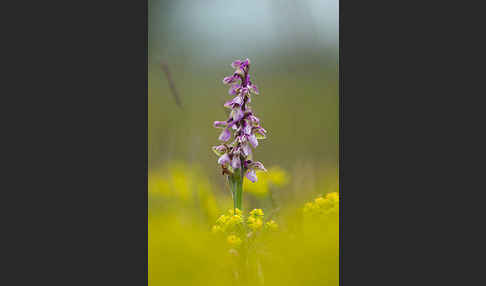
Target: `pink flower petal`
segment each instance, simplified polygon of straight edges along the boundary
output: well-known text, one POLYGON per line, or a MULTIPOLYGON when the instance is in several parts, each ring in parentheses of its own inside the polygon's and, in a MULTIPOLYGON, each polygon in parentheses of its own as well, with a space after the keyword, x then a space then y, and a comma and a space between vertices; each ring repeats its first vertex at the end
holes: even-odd
POLYGON ((231 162, 231 165, 233 169, 237 169, 241 167, 241 161, 239 157, 240 156, 234 156, 231 162))
POLYGON ((251 169, 249 169, 246 173, 245 175, 251 182, 255 183, 257 181, 257 177, 255 171, 251 169))
POLYGON ((230 161, 230 159, 228 153, 223 154, 218 160, 217 163, 221 165, 227 165, 230 161))
POLYGON ((258 145, 258 141, 254 134, 250 134, 252 135, 247 136, 248 140, 253 147, 254 148, 256 148, 258 145))
POLYGON ((231 133, 229 129, 227 128, 225 128, 222 132, 219 137, 219 141, 220 140, 225 142, 229 140, 231 136, 231 133))

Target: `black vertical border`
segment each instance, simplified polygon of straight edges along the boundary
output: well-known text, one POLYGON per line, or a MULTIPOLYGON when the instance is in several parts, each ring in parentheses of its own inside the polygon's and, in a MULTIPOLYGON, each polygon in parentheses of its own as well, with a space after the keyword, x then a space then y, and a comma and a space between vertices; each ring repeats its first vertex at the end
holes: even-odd
POLYGON ((19 273, 11 277, 20 285, 31 285, 23 279, 35 279, 36 283, 55 285, 148 285, 148 0, 136 1, 81 1, 74 3, 22 3, 17 7, 4 9, 12 18, 8 29, 14 37, 3 37, 5 46, 11 46, 11 52, 5 53, 12 62, 12 77, 5 80, 5 85, 14 83, 6 98, 18 101, 18 105, 2 101, 3 106, 14 114, 8 118, 8 125, 14 132, 3 132, 2 138, 13 142, 12 147, 4 149, 13 157, 10 163, 6 157, 3 161, 10 171, 4 181, 11 180, 7 193, 19 197, 2 200, 12 207, 8 217, 17 217, 13 230, 3 229, 4 233, 11 234, 18 245, 12 244, 8 248, 14 251, 12 258, 23 263, 9 262, 9 266, 19 266, 19 273))

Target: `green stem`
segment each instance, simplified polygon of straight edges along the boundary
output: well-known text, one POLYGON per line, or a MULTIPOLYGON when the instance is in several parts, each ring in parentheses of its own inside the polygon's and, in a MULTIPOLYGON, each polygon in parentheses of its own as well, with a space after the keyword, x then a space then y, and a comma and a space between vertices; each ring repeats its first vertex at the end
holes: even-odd
POLYGON ((235 173, 231 176, 229 178, 230 188, 233 196, 234 206, 235 210, 237 208, 241 210, 242 210, 242 202, 243 184, 244 172, 243 168, 242 168, 235 170, 235 173))
POLYGON ((236 193, 234 205, 234 208, 238 208, 238 209, 242 210, 242 179, 240 180, 238 180, 235 185, 236 189, 236 193))

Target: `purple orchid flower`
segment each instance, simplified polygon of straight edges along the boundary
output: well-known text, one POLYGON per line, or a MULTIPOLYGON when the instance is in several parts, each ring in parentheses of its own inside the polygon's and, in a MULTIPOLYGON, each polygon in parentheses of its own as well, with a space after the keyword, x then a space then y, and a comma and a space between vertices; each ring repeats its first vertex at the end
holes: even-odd
POLYGON ((257 161, 251 161, 247 163, 248 168, 255 170, 258 170, 267 171, 262 163, 257 161))
POLYGON ((233 76, 229 76, 224 78, 223 81, 224 84, 230 84, 238 80, 238 75, 234 74, 233 76))
POLYGON ((237 68, 239 68, 242 62, 243 61, 238 60, 234 60, 236 61, 232 62, 231 66, 236 69, 237 68))
POLYGON ((260 120, 255 116, 251 114, 248 116, 249 122, 250 120, 251 125, 255 126, 259 126, 259 124, 260 120))
POLYGON ((237 169, 241 167, 241 161, 239 157, 240 156, 233 156, 233 158, 231 162, 231 166, 233 169, 237 169))
POLYGON ((227 128, 225 128, 220 135, 219 138, 220 141, 224 141, 224 142, 228 141, 231 137, 231 133, 229 129, 227 128))
POLYGON ((249 157, 252 153, 252 151, 249 145, 247 144, 243 144, 242 147, 242 152, 244 156, 249 157))
POLYGON ((257 180, 256 170, 267 171, 261 162, 248 160, 244 164, 248 170, 245 175, 250 181, 254 182, 258 181, 257 180))
POLYGON ((257 86, 252 84, 250 81, 249 86, 250 91, 257 95, 259 94, 259 91, 257 86))
POLYGON ((250 181, 257 182, 256 170, 267 171, 262 163, 249 160, 253 157, 252 148, 256 148, 259 144, 258 140, 266 138, 267 131, 260 126, 260 119, 256 117, 248 104, 251 103, 251 94, 259 94, 258 88, 250 80, 249 69, 250 71, 250 59, 233 61, 231 65, 235 70, 233 74, 222 79, 224 84, 231 85, 227 93, 234 98, 224 103, 224 107, 231 109, 228 119, 225 121, 215 121, 213 124, 214 127, 223 129, 218 139, 226 143, 234 135, 234 141, 213 147, 214 153, 218 155, 218 164, 222 166, 224 174, 233 175, 237 170, 241 170, 250 181))
POLYGON ((260 127, 254 127, 254 134, 257 139, 264 139, 266 138, 266 134, 267 132, 264 128, 260 127))
POLYGON ((248 179, 249 180, 254 183, 258 180, 257 179, 256 173, 253 169, 249 169, 246 173, 246 175, 245 175, 248 179))
POLYGON ((255 135, 253 134, 249 135, 247 135, 247 138, 251 145, 255 148, 258 146, 258 141, 255 135))
POLYGON ((240 106, 235 106, 237 107, 233 108, 231 114, 232 114, 233 122, 238 122, 242 119, 244 115, 243 111, 242 111, 240 106))
POLYGON ((217 128, 222 128, 227 126, 229 124, 225 121, 214 121, 213 126, 217 128))
POLYGON ((221 156, 228 151, 228 149, 226 145, 220 145, 218 146, 213 146, 212 149, 214 153, 218 156, 221 156))
POLYGON ((229 157, 228 153, 223 154, 220 158, 219 156, 218 163, 219 164, 223 166, 227 165, 230 161, 230 157, 229 157))
POLYGON ((239 84, 235 84, 231 86, 228 91, 229 95, 235 95, 239 92, 238 91, 241 87, 241 85, 239 84))

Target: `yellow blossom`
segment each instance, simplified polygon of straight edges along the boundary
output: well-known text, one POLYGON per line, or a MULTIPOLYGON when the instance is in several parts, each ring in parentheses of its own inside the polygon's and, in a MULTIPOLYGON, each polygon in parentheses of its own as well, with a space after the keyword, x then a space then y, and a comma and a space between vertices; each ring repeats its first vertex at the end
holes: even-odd
POLYGON ((317 205, 311 202, 309 202, 305 204, 304 209, 304 213, 309 214, 309 213, 313 213, 318 207, 317 205))
POLYGON ((229 218, 229 220, 225 223, 229 226, 235 226, 239 224, 243 223, 243 218, 239 215, 234 215, 229 218))
POLYGON ((323 197, 319 197, 315 199, 315 203, 319 206, 323 206, 326 202, 326 201, 323 197))
POLYGON ((331 192, 326 195, 326 200, 327 198, 330 202, 337 203, 339 202, 339 194, 336 192, 331 192))
POLYGON ((262 209, 255 209, 251 211, 250 214, 250 215, 255 216, 263 216, 264 214, 262 209))
POLYGON ((253 230, 254 231, 261 229, 262 225, 263 227, 263 223, 262 219, 258 218, 256 218, 253 222, 248 224, 249 228, 253 230))
POLYGON ((223 225, 228 221, 229 217, 225 215, 221 215, 217 220, 216 223, 222 225, 223 225))
POLYGON ((313 202, 309 202, 305 204, 303 210, 305 214, 321 214, 328 215, 340 212, 339 211, 339 195, 336 191, 331 193, 327 193, 325 197, 320 197, 316 198, 313 202))
POLYGON ((271 221, 268 221, 265 225, 268 230, 274 231, 278 230, 278 224, 273 220, 269 220, 271 221))
POLYGON ((237 207, 236 209, 229 209, 228 212, 230 215, 231 216, 235 215, 235 211, 237 216, 238 215, 241 216, 242 214, 241 209, 240 211, 237 207))

